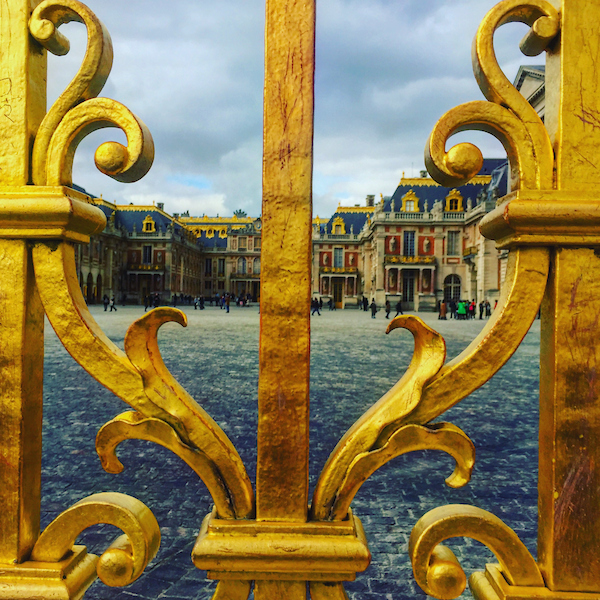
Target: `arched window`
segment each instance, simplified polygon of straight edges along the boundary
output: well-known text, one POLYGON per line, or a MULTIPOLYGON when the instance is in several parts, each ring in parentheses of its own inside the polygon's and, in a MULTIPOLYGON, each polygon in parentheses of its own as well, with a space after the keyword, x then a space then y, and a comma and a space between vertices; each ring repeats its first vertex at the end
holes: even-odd
POLYGON ((461 281, 459 275, 452 274, 447 276, 444 280, 444 298, 446 302, 452 300, 456 301, 460 300, 461 294, 461 281))
POLYGON ((256 274, 260 274, 260 257, 258 257, 254 259, 253 266, 253 272, 256 274))
POLYGON ((245 258, 242 257, 238 259, 238 273, 241 274, 246 274, 247 272, 247 262, 245 258))

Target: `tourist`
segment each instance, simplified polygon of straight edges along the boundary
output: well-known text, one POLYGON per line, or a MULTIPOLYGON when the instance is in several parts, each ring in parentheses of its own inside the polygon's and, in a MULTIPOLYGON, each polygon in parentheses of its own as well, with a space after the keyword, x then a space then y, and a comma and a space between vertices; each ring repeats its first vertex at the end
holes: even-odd
POLYGON ((105 294, 103 297, 104 311, 106 312, 110 301, 109 300, 108 296, 105 294))
POLYGON ((386 319, 389 319, 389 315, 391 311, 391 304, 388 299, 387 301, 386 299, 385 305, 386 319))
POLYGON ((447 305, 444 299, 443 298, 440 302, 439 309, 439 314, 438 319, 441 320, 447 320, 447 305))
POLYGON ((110 311, 111 313, 114 309, 115 313, 117 311, 114 294, 110 300, 110 311))
POLYGON ((395 306, 396 314, 395 316, 402 315, 403 315, 401 299, 400 301, 399 299, 395 306))
POLYGON ((321 315, 319 305, 319 301, 315 298, 313 298, 311 302, 311 307, 312 309, 311 316, 315 314, 315 311, 320 317, 321 315))
POLYGON ((370 305, 371 315, 371 316, 374 320, 376 318, 377 306, 374 299, 372 299, 372 301, 370 305))

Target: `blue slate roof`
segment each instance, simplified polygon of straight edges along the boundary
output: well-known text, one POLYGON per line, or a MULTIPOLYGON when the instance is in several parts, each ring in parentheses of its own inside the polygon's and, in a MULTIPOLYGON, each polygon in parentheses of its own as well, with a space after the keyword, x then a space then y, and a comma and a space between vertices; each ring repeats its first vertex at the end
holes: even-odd
POLYGON ((333 223, 335 219, 339 217, 344 221, 346 234, 350 234, 352 232, 355 234, 359 234, 367 220, 369 214, 372 214, 372 211, 368 212, 364 211, 357 211, 345 210, 342 208, 335 212, 327 223, 321 226, 321 232, 330 234, 333 233, 333 223))
POLYGON ((216 248, 223 249, 227 248, 227 238, 221 238, 217 232, 211 237, 207 237, 207 231, 201 230, 198 236, 198 243, 202 245, 206 249, 216 248))
MULTIPOLYGON (((398 212, 402 206, 402 199, 405 194, 412 190, 419 200, 418 205, 418 212, 425 212, 425 203, 430 211, 435 201, 441 200, 445 208, 445 199, 451 190, 456 189, 461 193, 465 208, 468 199, 472 200, 472 206, 476 206, 480 202, 481 198, 489 196, 488 184, 482 183, 470 183, 454 188, 449 188, 437 185, 429 178, 423 178, 423 181, 413 179, 409 182, 399 184, 394 193, 390 199, 384 199, 383 212, 392 212, 392 204, 395 203, 395 208, 398 212)), ((478 175, 492 176, 495 188, 499 190, 501 196, 507 194, 507 158, 499 159, 484 159, 484 164, 478 175)))

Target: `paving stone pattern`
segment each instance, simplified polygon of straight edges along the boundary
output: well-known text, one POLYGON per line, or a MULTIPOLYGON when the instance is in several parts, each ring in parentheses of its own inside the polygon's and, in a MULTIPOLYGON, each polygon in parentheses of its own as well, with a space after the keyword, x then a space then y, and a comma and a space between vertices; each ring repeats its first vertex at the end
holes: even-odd
MULTIPOLYGON (((430 509, 450 503, 468 503, 490 510, 514 528, 535 557, 536 517, 539 324, 537 320, 514 357, 490 382, 446 413, 442 419, 457 424, 473 439, 478 453, 472 481, 464 489, 452 490, 443 481, 453 470, 453 459, 436 451, 414 453, 392 460, 366 482, 352 504, 364 525, 374 559, 369 568, 346 586, 351 600, 405 599, 426 596, 415 583, 407 553, 408 538, 416 521, 430 509)), ((212 506, 205 486, 183 462, 162 447, 143 441, 125 441, 118 452, 126 470, 117 476, 103 472, 94 447, 95 433, 104 423, 129 407, 93 380, 70 358, 48 325, 46 332, 42 498, 42 527, 79 499, 100 491, 117 491, 133 495, 150 507, 161 526, 162 542, 158 555, 138 581, 124 589, 108 588, 97 580, 85 596, 92 600, 179 599, 209 599, 216 584, 205 579, 205 573, 194 568, 189 557, 202 520, 212 506)), ((413 348, 412 335, 399 329, 386 336, 384 312, 371 319, 369 313, 348 310, 328 312, 312 318, 311 431, 311 491, 330 451, 347 428, 399 379, 409 363, 413 348)), ((255 476, 256 447, 259 314, 256 306, 232 309, 230 314, 212 306, 201 312, 185 307, 190 322, 185 330, 176 324, 164 325, 158 337, 166 366, 224 429, 238 449, 253 481, 255 476)), ((446 337, 449 358, 457 355, 481 329, 483 321, 438 321, 435 314, 419 315, 446 337)), ((122 348, 126 328, 144 309, 120 306, 117 313, 105 313, 101 307, 92 307, 91 311, 110 338, 122 348)), ((486 548, 474 540, 458 538, 449 542, 468 575, 494 558, 486 548)), ((118 533, 112 526, 97 526, 85 532, 78 540, 99 554, 118 533)))

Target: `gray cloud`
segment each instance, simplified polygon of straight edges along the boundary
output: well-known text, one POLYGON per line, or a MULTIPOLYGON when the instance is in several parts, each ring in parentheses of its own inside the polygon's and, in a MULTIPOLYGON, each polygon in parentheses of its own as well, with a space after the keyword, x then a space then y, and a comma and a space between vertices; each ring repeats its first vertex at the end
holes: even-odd
MULTIPOLYGON (((93 166, 93 151, 105 139, 123 140, 120 132, 97 132, 81 144, 75 163, 75 180, 93 193, 122 202, 146 203, 161 200, 172 213, 188 210, 193 214, 228 214, 237 208, 260 215, 262 122, 263 37, 264 8, 261 2, 242 0, 178 0, 169 2, 153 0, 87 0, 111 33, 115 52, 113 71, 102 94, 120 101, 141 117, 152 131, 156 146, 156 161, 148 176, 136 184, 122 185, 98 173, 93 166)), ((362 203, 366 194, 391 194, 404 170, 410 175, 423 168, 423 147, 433 125, 444 112, 457 104, 482 97, 471 72, 470 46, 478 24, 496 0, 319 0, 317 18, 314 213, 323 216, 331 213, 340 201, 345 204, 362 203)), ((56 97, 76 71, 85 47, 85 31, 81 25, 71 24, 62 28, 73 44, 68 57, 51 57, 49 75, 49 100, 56 97)), ((499 59, 510 80, 522 63, 541 62, 519 55, 518 42, 526 28, 512 24, 497 32, 496 46, 499 59)), ((488 156, 501 156, 502 147, 482 134, 471 136, 488 156)))

